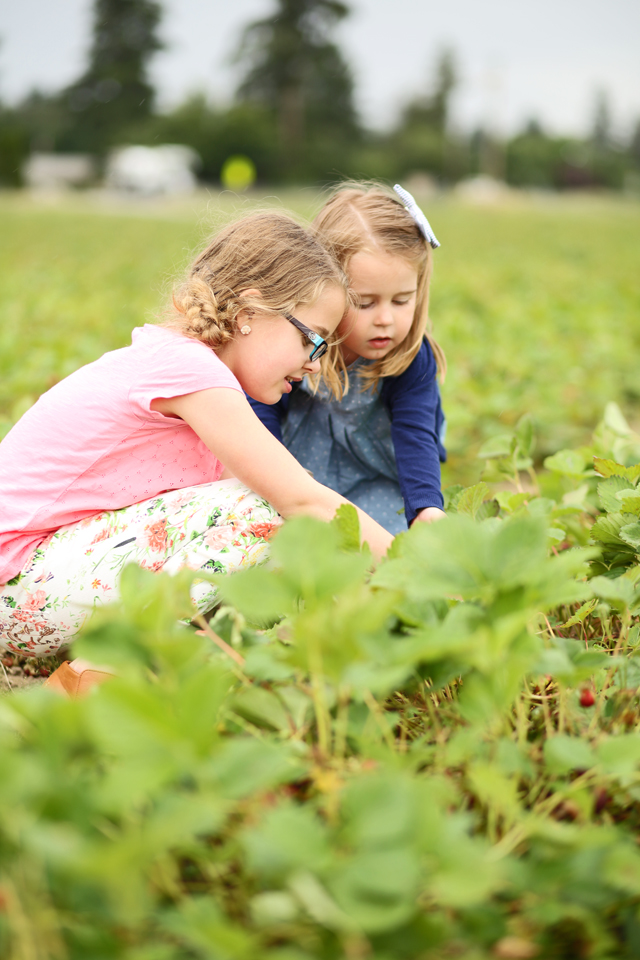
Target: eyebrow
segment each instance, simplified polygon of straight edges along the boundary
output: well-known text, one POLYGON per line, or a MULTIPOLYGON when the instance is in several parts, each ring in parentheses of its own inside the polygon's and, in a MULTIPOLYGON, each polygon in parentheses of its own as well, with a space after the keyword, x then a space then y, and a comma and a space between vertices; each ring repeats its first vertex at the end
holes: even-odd
POLYGON ((325 339, 327 339, 330 335, 328 329, 322 326, 318 326, 316 331, 313 331, 318 333, 325 339))
MULTIPOLYGON (((404 291, 400 291, 396 292, 393 296, 404 296, 411 295, 417 292, 417 288, 413 288, 415 289, 404 291)), ((357 296, 361 298, 366 297, 370 297, 379 296, 379 293, 366 293, 358 292, 357 296)))

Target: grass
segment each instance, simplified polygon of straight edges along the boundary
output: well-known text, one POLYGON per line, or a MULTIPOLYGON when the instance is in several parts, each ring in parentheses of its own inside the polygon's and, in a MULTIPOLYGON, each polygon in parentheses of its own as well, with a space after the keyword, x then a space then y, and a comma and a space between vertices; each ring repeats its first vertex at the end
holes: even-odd
MULTIPOLYGON (((448 199, 428 202, 428 212, 443 246, 436 252, 431 312, 436 335, 446 350, 450 371, 443 392, 449 427, 450 462, 445 482, 472 482, 480 471, 473 458, 483 439, 510 426, 525 412, 532 413, 538 430, 540 455, 585 440, 609 399, 617 401, 633 421, 640 416, 640 389, 637 385, 636 360, 640 337, 640 206, 637 202, 588 198, 521 198, 501 207, 473 208, 448 199)), ((3 229, 0 238, 0 432, 5 432, 39 394, 79 366, 129 342, 131 329, 160 314, 169 296, 172 283, 204 241, 225 219, 261 204, 280 202, 273 194, 240 199, 222 195, 159 203, 110 203, 91 196, 77 196, 47 204, 17 193, 0 195, 3 229)), ((315 191, 283 192, 282 203, 302 216, 311 216, 322 200, 315 191)))

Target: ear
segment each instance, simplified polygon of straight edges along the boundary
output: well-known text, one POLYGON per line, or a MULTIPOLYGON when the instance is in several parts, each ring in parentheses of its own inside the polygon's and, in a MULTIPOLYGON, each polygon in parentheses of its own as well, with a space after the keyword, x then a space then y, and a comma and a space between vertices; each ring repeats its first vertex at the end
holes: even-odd
MULTIPOLYGON (((235 320, 237 328, 239 329, 244 325, 251 322, 255 312, 248 308, 242 308, 236 316, 235 320)), ((262 299, 262 295, 259 289, 253 288, 250 288, 240 291, 239 297, 243 298, 262 299)))

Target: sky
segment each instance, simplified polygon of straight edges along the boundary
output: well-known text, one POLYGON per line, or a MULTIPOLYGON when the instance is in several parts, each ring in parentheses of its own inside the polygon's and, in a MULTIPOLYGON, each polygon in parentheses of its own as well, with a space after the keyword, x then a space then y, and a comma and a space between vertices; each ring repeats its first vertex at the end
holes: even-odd
MULTIPOLYGON (((439 51, 450 46, 458 58, 460 79, 452 105, 453 125, 467 131, 481 125, 506 135, 535 117, 551 132, 581 135, 591 129, 598 90, 609 95, 615 132, 625 138, 640 118, 640 0, 439 0, 346 0, 353 13, 334 34, 355 76, 357 104, 364 122, 380 130, 391 125, 403 103, 412 96, 429 90, 439 51)), ((164 15, 161 32, 168 47, 152 62, 151 75, 162 107, 170 107, 192 92, 202 90, 216 103, 228 102, 240 75, 232 57, 245 23, 269 15, 275 0, 162 0, 164 15)), ((84 67, 91 26, 92 0, 0 0, 0 100, 13 103, 34 88, 53 92, 75 79, 84 67)))

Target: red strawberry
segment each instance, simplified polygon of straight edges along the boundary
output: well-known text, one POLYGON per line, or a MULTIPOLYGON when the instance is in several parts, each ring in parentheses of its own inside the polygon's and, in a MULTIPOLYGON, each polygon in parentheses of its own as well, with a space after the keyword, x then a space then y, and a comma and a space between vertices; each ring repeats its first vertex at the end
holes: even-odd
POLYGON ((595 702, 595 696, 593 691, 589 688, 583 688, 580 694, 580 703, 582 707, 592 707, 595 702))

